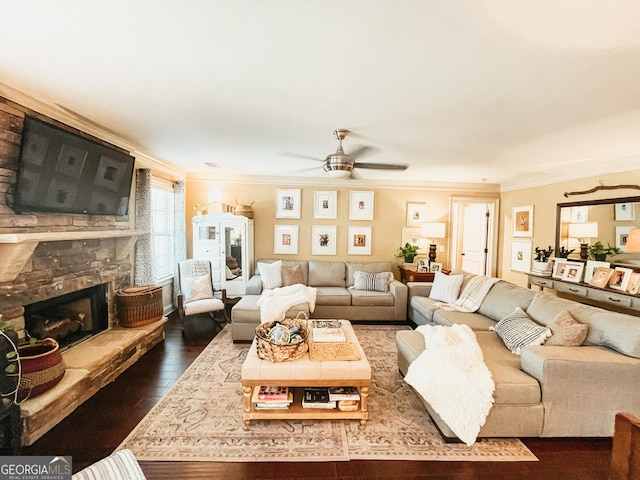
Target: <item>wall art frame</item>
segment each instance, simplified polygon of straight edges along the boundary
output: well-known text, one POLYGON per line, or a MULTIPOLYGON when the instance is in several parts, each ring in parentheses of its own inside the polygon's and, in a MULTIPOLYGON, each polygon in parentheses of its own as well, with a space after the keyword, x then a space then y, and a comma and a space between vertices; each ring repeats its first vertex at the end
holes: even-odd
POLYGON ((372 245, 372 239, 371 235, 372 229, 370 226, 350 226, 348 230, 348 255, 371 255, 372 245))
POLYGON ((300 219, 301 211, 301 189, 276 189, 276 218, 283 218, 300 219))
POLYGON ((298 225, 274 225, 274 254, 287 254, 298 255, 298 232, 299 228, 298 225))
POLYGON ((426 217, 427 207, 426 203, 407 202, 406 207, 406 226, 419 226, 426 221, 426 217))
POLYGON ((317 190, 314 193, 314 219, 337 219, 337 191, 317 190))
POLYGON ((333 225, 312 225, 312 255, 336 255, 337 251, 337 226, 333 225))
POLYGON ((515 240, 511 242, 510 270, 525 272, 529 272, 531 267, 532 251, 532 241, 515 240))
POLYGON ((527 206, 512 207, 512 214, 513 223, 512 232, 512 236, 517 237, 533 237, 533 223, 534 205, 525 205, 527 206))
POLYGON ((374 191, 350 191, 349 214, 349 220, 374 220, 374 191))

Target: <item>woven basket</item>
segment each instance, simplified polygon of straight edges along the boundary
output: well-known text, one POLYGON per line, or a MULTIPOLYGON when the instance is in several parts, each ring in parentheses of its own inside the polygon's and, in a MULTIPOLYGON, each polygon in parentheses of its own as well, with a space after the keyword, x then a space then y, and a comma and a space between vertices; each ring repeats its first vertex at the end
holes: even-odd
POLYGON ((47 391, 57 384, 64 377, 66 366, 60 350, 57 341, 51 338, 45 338, 33 344, 20 345, 18 348, 21 375, 18 388, 18 401, 22 401, 26 399, 35 397, 47 391))
POLYGON ((267 322, 256 327, 256 339, 258 356, 262 359, 270 360, 272 362, 280 362, 294 360, 303 356, 307 353, 309 347, 308 343, 309 339, 306 316, 303 311, 299 313, 305 315, 305 319, 300 319, 300 314, 295 318, 286 318, 280 321, 267 322), (303 339, 301 343, 290 345, 282 345, 272 342, 269 335, 270 330, 277 322, 289 328, 296 326, 299 328, 299 332, 303 339))
POLYGON ((116 295, 119 321, 121 325, 125 327, 137 327, 146 325, 160 320, 163 316, 162 290, 162 286, 141 286, 119 290, 116 295))

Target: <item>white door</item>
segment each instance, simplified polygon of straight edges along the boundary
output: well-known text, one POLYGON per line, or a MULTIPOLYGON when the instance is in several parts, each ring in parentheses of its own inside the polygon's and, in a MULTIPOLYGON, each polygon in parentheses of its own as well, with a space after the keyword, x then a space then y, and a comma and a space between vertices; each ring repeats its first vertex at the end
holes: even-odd
POLYGON ((485 275, 487 270, 487 237, 488 217, 486 204, 472 204, 464 207, 463 214, 462 249, 461 255, 462 257, 461 268, 465 271, 479 275, 485 275))

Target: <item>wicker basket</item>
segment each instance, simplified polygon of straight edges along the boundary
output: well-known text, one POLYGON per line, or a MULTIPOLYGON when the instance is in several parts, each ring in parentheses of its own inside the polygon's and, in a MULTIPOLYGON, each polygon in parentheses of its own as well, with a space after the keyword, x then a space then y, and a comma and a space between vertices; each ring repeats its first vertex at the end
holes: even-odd
POLYGON ((119 290, 116 295, 119 321, 121 325, 125 327, 137 327, 149 324, 159 320, 163 317, 162 286, 141 286, 119 290))
POLYGON ((65 363, 59 348, 57 341, 51 338, 45 338, 33 344, 20 345, 18 348, 18 354, 20 361, 21 374, 19 383, 17 400, 22 401, 26 399, 35 397, 47 391, 57 384, 64 376, 66 369, 65 363))
MULTIPOLYGON (((303 356, 307 353, 309 346, 308 344, 309 338, 306 315, 304 319, 300 319, 300 314, 295 318, 286 318, 280 321, 267 322, 256 327, 256 339, 258 356, 262 359, 270 360, 272 362, 280 362, 294 360, 303 356), (303 341, 296 344, 288 345, 281 345, 274 342, 270 339, 269 331, 277 322, 289 328, 296 326, 299 328, 299 333, 302 337, 303 341)), ((304 311, 299 313, 304 315, 304 311)))

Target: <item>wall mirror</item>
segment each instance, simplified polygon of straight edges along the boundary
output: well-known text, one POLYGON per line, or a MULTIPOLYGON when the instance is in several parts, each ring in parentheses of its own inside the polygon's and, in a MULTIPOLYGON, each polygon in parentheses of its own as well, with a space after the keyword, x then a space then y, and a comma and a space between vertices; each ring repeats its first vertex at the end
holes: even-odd
MULTIPOLYGON (((619 248, 624 253, 628 233, 632 228, 640 226, 640 196, 569 202, 557 204, 556 223, 556 237, 555 254, 562 247, 576 250, 568 257, 575 260, 580 258, 581 243, 593 244, 599 241, 606 247, 610 246, 619 248)), ((624 263, 624 254, 616 256, 615 263, 624 263)))

